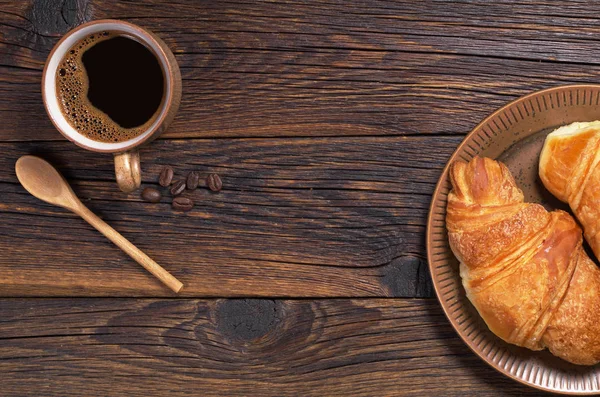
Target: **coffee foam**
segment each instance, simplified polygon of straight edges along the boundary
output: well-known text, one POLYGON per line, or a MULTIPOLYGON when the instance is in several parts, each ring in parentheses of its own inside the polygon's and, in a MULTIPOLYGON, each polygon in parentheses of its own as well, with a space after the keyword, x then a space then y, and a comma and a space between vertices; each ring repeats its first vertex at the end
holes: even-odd
POLYGON ((110 143, 123 142, 134 138, 145 132, 156 119, 158 111, 146 122, 139 126, 131 128, 124 128, 112 120, 109 116, 93 105, 88 99, 89 81, 82 59, 83 54, 90 48, 100 42, 118 36, 117 32, 106 31, 90 35, 78 42, 69 49, 59 64, 56 77, 56 92, 61 111, 71 126, 79 133, 95 141, 110 143))

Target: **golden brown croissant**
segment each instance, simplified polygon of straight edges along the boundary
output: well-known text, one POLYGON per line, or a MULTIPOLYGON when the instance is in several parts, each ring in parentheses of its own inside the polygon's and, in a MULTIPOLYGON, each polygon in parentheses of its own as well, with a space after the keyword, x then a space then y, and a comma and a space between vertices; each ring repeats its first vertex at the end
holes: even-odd
POLYGON ((598 165, 600 161, 600 121, 575 123, 559 128, 548 135, 540 156, 539 169, 540 178, 547 189, 560 200, 569 204, 573 212, 583 226, 585 237, 597 257, 600 257, 600 169, 598 165))
POLYGON ((453 189, 448 196, 447 224, 450 246, 460 262, 460 272, 467 295, 492 332, 507 342, 535 350, 547 348, 555 355, 573 363, 590 365, 600 362, 600 271, 583 250, 581 230, 570 215, 563 211, 548 212, 540 204, 524 203, 522 194, 505 164, 490 159, 477 157, 468 163, 457 161, 450 167, 450 177, 453 189))

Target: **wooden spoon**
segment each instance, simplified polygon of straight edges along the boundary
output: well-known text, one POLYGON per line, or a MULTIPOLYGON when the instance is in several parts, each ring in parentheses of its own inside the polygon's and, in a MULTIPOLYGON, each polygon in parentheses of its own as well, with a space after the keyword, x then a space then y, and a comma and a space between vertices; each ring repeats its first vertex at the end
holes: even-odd
POLYGON ((177 293, 183 288, 183 284, 97 216, 88 209, 77 197, 66 180, 50 163, 38 157, 27 155, 18 159, 15 166, 16 173, 19 181, 29 193, 41 200, 67 209, 80 216, 115 244, 172 290, 177 293))

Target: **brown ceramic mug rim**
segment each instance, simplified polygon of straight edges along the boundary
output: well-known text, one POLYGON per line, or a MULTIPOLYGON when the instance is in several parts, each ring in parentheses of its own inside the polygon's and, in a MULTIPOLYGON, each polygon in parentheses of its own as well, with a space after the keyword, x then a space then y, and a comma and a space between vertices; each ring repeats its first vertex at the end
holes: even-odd
MULTIPOLYGON (((80 25, 66 33, 54 46, 46 60, 44 67, 42 78, 42 96, 45 110, 52 123, 61 134, 70 141, 85 149, 97 152, 110 153, 118 153, 128 151, 147 143, 156 137, 157 131, 161 131, 161 127, 166 119, 173 104, 173 99, 175 95, 175 86, 173 66, 163 47, 164 44, 157 39, 152 32, 129 22, 113 19, 102 19, 88 22, 80 25), (146 46, 156 57, 164 59, 164 65, 161 63, 165 79, 168 79, 169 84, 166 84, 168 90, 163 96, 160 113, 151 128, 143 133, 146 136, 138 142, 134 142, 128 145, 112 149, 103 149, 89 146, 77 140, 66 134, 56 121, 50 110, 46 100, 46 76, 48 72, 50 60, 54 57, 56 51, 67 38, 87 27, 107 23, 127 26, 138 34, 135 38, 143 41, 142 44, 146 45, 146 41, 152 42, 161 54, 156 54, 154 49, 146 46)), ((129 34, 129 32, 122 32, 129 34)))

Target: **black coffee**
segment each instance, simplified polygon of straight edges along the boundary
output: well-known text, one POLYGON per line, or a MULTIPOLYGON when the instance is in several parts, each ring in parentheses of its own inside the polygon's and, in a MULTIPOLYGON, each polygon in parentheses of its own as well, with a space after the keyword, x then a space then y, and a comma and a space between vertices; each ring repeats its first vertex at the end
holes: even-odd
POLYGON ((156 118, 164 95, 164 77, 159 61, 151 51, 142 44, 119 33, 109 31, 88 36, 77 43, 68 51, 61 61, 56 79, 56 89, 62 111, 71 125, 81 134, 93 140, 104 142, 123 142, 144 133, 156 118))

